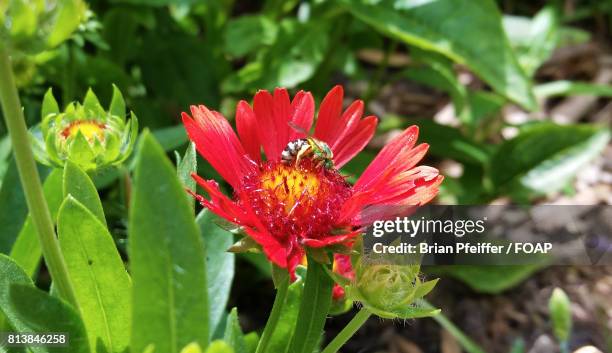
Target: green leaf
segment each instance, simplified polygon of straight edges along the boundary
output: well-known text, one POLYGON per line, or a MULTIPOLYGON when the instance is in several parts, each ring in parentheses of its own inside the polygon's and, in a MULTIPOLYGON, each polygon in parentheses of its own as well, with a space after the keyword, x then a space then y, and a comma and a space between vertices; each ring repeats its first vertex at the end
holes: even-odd
POLYGON ((68 196, 62 205, 58 214, 58 231, 59 241, 74 288, 77 302, 88 333, 90 346, 95 347, 101 343, 109 352, 123 352, 129 345, 129 335, 131 320, 131 283, 113 239, 106 228, 94 214, 73 197, 68 196))
POLYGON ((305 285, 299 311, 298 318, 288 351, 292 353, 311 353, 317 349, 321 338, 324 325, 331 304, 333 281, 326 273, 322 265, 317 263, 311 258, 309 258, 305 285))
POLYGON ((542 98, 561 96, 570 96, 579 95, 603 97, 612 97, 612 85, 598 84, 563 80, 559 81, 555 81, 541 84, 533 88, 537 97, 542 98))
POLYGON ((84 325, 77 311, 64 301, 36 288, 31 285, 14 284, 10 286, 9 295, 10 311, 16 316, 8 316, 14 329, 18 332, 28 333, 35 332, 69 332, 69 346, 49 348, 41 347, 28 347, 34 353, 64 352, 69 353, 91 353, 84 325))
POLYGON ((268 344, 268 349, 270 352, 283 353, 287 353, 298 319, 298 314, 300 306, 302 295, 304 288, 304 278, 299 275, 298 279, 289 286, 285 303, 283 307, 276 327, 272 335, 268 344))
POLYGON ((536 105, 531 89, 531 83, 519 65, 502 27, 500 14, 494 2, 490 0, 477 1, 467 0, 439 0, 410 2, 398 0, 385 0, 372 5, 363 0, 340 0, 353 15, 383 33, 420 48, 438 52, 458 62, 466 65, 501 94, 529 109, 535 109, 536 105))
POLYGON ((11 158, 4 176, 0 185, 0 253, 8 253, 22 228, 28 214, 27 206, 20 180, 15 159, 11 158))
POLYGON ((31 278, 15 261, 6 255, 0 254, 0 331, 8 331, 8 327, 5 327, 5 322, 7 316, 13 318, 17 315, 11 310, 9 299, 9 289, 11 284, 24 284, 34 286, 31 278))
POLYGON ((222 316, 225 315, 226 306, 229 299, 230 292, 234 275, 235 261, 235 255, 226 251, 233 244, 233 234, 223 229, 213 222, 219 218, 207 209, 203 209, 199 214, 196 219, 203 240, 206 257, 206 263, 208 290, 210 332, 211 336, 217 329, 222 320, 222 316))
POLYGON ((555 337, 561 342, 567 342, 571 332, 572 326, 571 303, 565 292, 559 288, 555 288, 548 303, 549 311, 555 337))
POLYGON ((506 32, 514 49, 517 54, 519 62, 525 71, 529 76, 533 76, 535 72, 551 55, 558 43, 559 39, 559 17, 555 9, 551 6, 547 6, 537 13, 533 19, 514 16, 503 16, 503 24, 506 32))
POLYGON ((224 341, 228 343, 233 348, 235 353, 248 353, 247 350, 243 332, 242 331, 238 319, 237 309, 233 308, 228 315, 227 320, 224 336, 224 341))
POLYGON ((47 38, 47 43, 49 47, 55 47, 68 38, 69 38, 73 31, 76 30, 84 15, 85 11, 85 5, 83 1, 79 0, 64 0, 58 2, 53 26, 47 38))
POLYGON ((498 190, 519 193, 525 190, 538 194, 553 192, 558 190, 567 184, 570 180, 583 166, 600 153, 607 144, 610 138, 609 130, 587 125, 562 126, 545 123, 524 130, 516 137, 501 144, 493 156, 490 165, 491 180, 498 190))
POLYGON ((64 168, 63 181, 63 195, 65 199, 69 195, 70 195, 83 205, 106 227, 106 221, 101 201, 95 186, 89 176, 74 163, 68 160, 64 168))
MULTIPOLYGON (((196 183, 191 174, 197 172, 197 163, 196 152, 194 143, 190 143, 183 157, 181 158, 178 152, 176 156, 177 162, 177 171, 179 178, 186 189, 195 192, 196 187, 196 183)), ((194 201, 192 196, 186 193, 186 195, 189 199, 192 204, 194 201)))
POLYGON ((136 166, 129 226, 130 235, 128 251, 130 255, 133 284, 133 311, 132 342, 131 349, 138 352, 143 350, 150 344, 155 345, 157 351, 170 353, 177 352, 189 343, 196 342, 202 347, 206 347, 209 339, 207 288, 205 261, 202 250, 203 246, 191 207, 184 195, 184 190, 169 159, 165 155, 164 151, 151 135, 145 133, 142 137, 136 166))
POLYGON ((185 144, 189 140, 185 131, 185 127, 182 125, 177 125, 179 126, 168 127, 155 130, 152 133, 156 139, 161 144, 165 151, 169 151, 174 150, 185 144))
POLYGON ((260 15, 245 15, 231 20, 226 24, 225 41, 225 51, 230 55, 236 57, 240 57, 253 52, 257 49, 265 45, 269 45, 273 44, 276 38, 278 27, 276 23, 268 17, 260 15))
MULTIPOLYGON (((10 254, 13 259, 24 269, 29 276, 34 276, 39 265, 42 254, 37 233, 35 229, 34 225, 29 215, 26 221, 14 244, 10 254)), ((43 185, 43 190, 47 204, 51 213, 52 219, 55 219, 63 198, 62 187, 62 171, 58 169, 54 169, 48 176, 43 185)))

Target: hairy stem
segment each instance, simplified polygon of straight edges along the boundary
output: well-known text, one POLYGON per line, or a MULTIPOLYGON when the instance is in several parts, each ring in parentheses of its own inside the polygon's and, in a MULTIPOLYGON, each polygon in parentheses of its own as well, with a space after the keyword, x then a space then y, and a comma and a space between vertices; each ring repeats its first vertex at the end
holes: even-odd
POLYGON ((321 353, 336 353, 359 329, 367 320, 372 314, 371 312, 364 308, 362 308, 353 318, 331 342, 325 348, 321 353))
POLYGON ((65 262, 60 249, 59 243, 55 234, 53 222, 43 192, 30 144, 30 140, 13 75, 10 59, 6 48, 0 46, 0 99, 7 128, 10 136, 15 157, 28 208, 38 235, 44 258, 50 273, 60 295, 71 304, 76 306, 76 300, 65 262))

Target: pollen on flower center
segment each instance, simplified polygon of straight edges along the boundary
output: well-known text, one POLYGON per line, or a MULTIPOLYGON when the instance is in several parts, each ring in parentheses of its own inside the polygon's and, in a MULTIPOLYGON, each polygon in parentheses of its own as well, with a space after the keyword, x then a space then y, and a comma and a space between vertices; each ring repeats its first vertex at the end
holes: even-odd
POLYGON ((104 129, 106 128, 105 124, 92 120, 78 120, 71 123, 66 127, 62 130, 61 135, 66 139, 69 137, 75 137, 80 131, 86 139, 90 142, 96 138, 102 142, 104 138, 104 129))
POLYGON ((336 170, 328 169, 318 165, 309 159, 303 159, 298 165, 292 164, 288 165, 278 162, 269 162, 264 164, 260 172, 246 177, 243 190, 247 197, 246 201, 270 232, 279 238, 283 238, 292 235, 311 238, 315 238, 327 236, 332 232, 342 205, 351 194, 351 187, 336 170))

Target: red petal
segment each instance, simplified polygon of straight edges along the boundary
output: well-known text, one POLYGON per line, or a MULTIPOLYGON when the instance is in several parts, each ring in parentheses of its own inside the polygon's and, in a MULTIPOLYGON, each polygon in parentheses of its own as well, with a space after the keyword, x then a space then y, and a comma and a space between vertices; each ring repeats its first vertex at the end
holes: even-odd
POLYGON ((256 165, 247 155, 239 140, 226 119, 216 112, 212 112, 202 105, 198 107, 194 106, 191 107, 192 118, 186 113, 182 113, 182 119, 188 135, 190 139, 194 142, 198 151, 213 167, 223 178, 235 188, 239 186, 243 176, 253 171, 256 165))
POLYGON ((362 174, 356 183, 354 187, 357 190, 367 190, 371 184, 379 180, 385 172, 389 172, 397 166, 393 163, 397 161, 401 162, 408 152, 409 153, 416 142, 418 135, 418 127, 412 126, 390 141, 378 154, 362 174))
POLYGON ((343 94, 343 86, 337 85, 327 94, 321 103, 315 128, 314 136, 330 145, 332 145, 336 138, 341 135, 344 128, 346 128, 346 124, 343 124, 340 118, 342 112, 343 94))
POLYGON ((344 137, 338 147, 334 151, 334 160, 337 168, 340 168, 348 162, 361 151, 369 142, 372 138, 375 132, 377 124, 377 118, 374 116, 369 116, 359 122, 356 129, 349 135, 344 137))
POLYGON ((261 144, 260 144, 257 132, 257 123, 255 114, 248 103, 243 100, 237 104, 236 113, 236 123, 237 131, 243 146, 253 161, 261 162, 261 144))
POLYGON ((315 107, 314 100, 310 92, 299 91, 296 95, 291 103, 292 114, 291 114, 294 125, 303 130, 303 132, 294 130, 292 127, 287 143, 296 139, 305 137, 304 131, 307 134, 311 129, 313 120, 315 107))

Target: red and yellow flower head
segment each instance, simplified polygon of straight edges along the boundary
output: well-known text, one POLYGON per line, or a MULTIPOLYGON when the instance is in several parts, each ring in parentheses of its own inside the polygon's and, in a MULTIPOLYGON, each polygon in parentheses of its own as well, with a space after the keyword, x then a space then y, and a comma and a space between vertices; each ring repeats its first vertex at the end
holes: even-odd
POLYGON ((301 91, 291 100, 286 89, 278 88, 273 93, 263 90, 256 93, 252 107, 245 101, 238 102, 236 114, 237 135, 223 115, 202 105, 191 107, 191 115, 183 113, 182 118, 189 137, 195 144, 198 151, 234 189, 233 198, 223 195, 215 181, 193 176, 209 197, 196 196, 199 202, 219 216, 243 228, 245 233, 258 244, 271 262, 293 273, 308 248, 313 249, 342 246, 350 247, 355 236, 375 219, 384 218, 399 207, 422 205, 431 200, 437 193, 443 178, 434 167, 416 166, 428 149, 428 144, 416 144, 419 128, 412 126, 390 141, 366 169, 354 185, 350 185, 339 170, 366 146, 373 136, 377 125, 376 116, 363 117, 364 103, 358 99, 343 111, 343 88, 337 85, 327 94, 320 106, 313 134, 309 135, 313 125, 315 107, 312 95, 308 92, 301 91))

